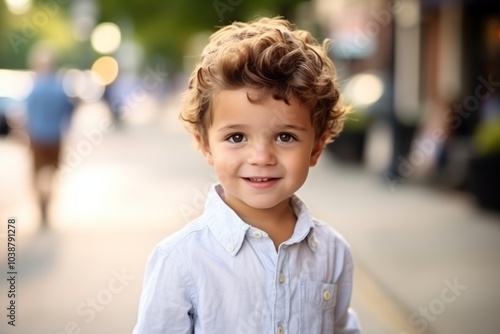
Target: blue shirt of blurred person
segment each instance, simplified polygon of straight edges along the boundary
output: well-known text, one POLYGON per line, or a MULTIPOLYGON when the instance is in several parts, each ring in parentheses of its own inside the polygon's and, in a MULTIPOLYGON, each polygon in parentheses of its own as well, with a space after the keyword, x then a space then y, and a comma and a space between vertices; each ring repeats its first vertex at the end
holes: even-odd
POLYGON ((41 144, 50 144, 60 142, 63 133, 69 124, 70 118, 74 107, 65 93, 60 79, 55 74, 43 73, 36 76, 32 92, 27 99, 27 125, 28 133, 31 139, 41 144))

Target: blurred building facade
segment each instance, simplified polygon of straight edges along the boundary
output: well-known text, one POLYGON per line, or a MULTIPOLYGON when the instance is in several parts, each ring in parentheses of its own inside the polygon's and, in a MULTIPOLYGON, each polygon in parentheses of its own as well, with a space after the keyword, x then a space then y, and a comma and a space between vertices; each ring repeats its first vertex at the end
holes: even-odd
MULTIPOLYGON (((327 36, 333 40, 331 51, 339 72, 340 81, 344 88, 344 93, 355 108, 355 115, 359 141, 366 143, 366 135, 374 122, 384 122, 390 130, 391 153, 385 164, 384 176, 392 185, 403 183, 409 179, 423 179, 474 192, 482 188, 492 188, 500 179, 493 170, 500 170, 500 132, 500 2, 490 0, 398 0, 394 1, 380 0, 339 1, 315 0, 314 4, 317 16, 327 36), (378 86, 366 80, 352 91, 350 84, 360 73, 375 75, 383 89, 377 96, 378 86), (367 101, 366 97, 372 95, 374 99, 367 101)), ((354 160, 363 161, 363 147, 353 148, 352 131, 348 121, 344 138, 351 141, 349 151, 358 150, 354 160)), ((498 190, 486 194, 488 207, 500 208, 498 190)), ((342 135, 332 149, 342 153, 342 135)))

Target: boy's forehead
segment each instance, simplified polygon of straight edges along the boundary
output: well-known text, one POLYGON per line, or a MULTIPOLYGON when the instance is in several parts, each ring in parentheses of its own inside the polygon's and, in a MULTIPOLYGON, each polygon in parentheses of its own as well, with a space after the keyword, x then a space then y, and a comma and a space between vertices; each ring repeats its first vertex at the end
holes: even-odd
POLYGON ((232 90, 222 90, 214 94, 212 111, 214 114, 212 118, 222 115, 227 118, 232 116, 236 118, 241 116, 251 118, 252 114, 246 113, 256 109, 265 110, 269 120, 289 122, 294 120, 299 121, 304 116, 309 116, 310 114, 307 107, 294 97, 286 102, 282 100, 275 99, 271 93, 263 89, 240 88, 232 90))
POLYGON ((213 130, 212 134, 219 133, 223 134, 232 131, 241 131, 245 133, 248 131, 256 131, 261 135, 268 135, 280 132, 293 131, 299 131, 310 135, 314 135, 315 131, 309 109, 294 99, 287 104, 282 100, 277 100, 269 93, 264 95, 260 92, 250 91, 246 89, 220 91, 214 98, 211 113, 211 123, 207 124, 207 131, 213 130), (253 101, 253 97, 259 97, 258 101, 253 101))

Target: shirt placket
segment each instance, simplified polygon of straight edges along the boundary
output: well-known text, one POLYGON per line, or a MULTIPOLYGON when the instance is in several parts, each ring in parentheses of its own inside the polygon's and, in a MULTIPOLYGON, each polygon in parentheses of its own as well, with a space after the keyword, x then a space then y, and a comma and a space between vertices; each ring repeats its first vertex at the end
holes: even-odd
POLYGON ((290 298, 290 280, 288 266, 288 256, 287 247, 283 245, 278 249, 278 256, 275 277, 276 295, 274 308, 275 310, 274 322, 275 326, 275 333, 283 334, 288 332, 287 325, 289 316, 290 298))

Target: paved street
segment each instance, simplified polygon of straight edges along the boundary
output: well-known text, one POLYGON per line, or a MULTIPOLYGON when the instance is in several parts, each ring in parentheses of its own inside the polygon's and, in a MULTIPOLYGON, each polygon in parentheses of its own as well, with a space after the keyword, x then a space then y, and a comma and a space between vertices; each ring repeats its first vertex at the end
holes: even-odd
MULTIPOLYGON (((31 187, 30 156, 22 137, 0 139, 0 302, 0 332, 30 334, 87 333, 91 334, 130 333, 134 325, 146 258, 155 244, 193 218, 202 207, 207 189, 214 181, 214 176, 177 120, 176 100, 162 106, 150 102, 141 114, 127 115, 122 128, 107 127, 109 116, 103 104, 85 105, 78 109, 66 144, 62 173, 54 182, 56 191, 49 209, 50 229, 40 229, 39 214, 31 187), (8 326, 9 289, 6 242, 8 217, 16 217, 16 327, 8 326)), ((500 216, 476 209, 473 199, 466 194, 436 190, 409 182, 390 187, 381 176, 358 167, 341 165, 325 154, 299 193, 317 216, 337 228, 351 244, 356 264, 353 306, 358 312, 366 334, 489 334, 498 332, 500 303, 500 216)))

